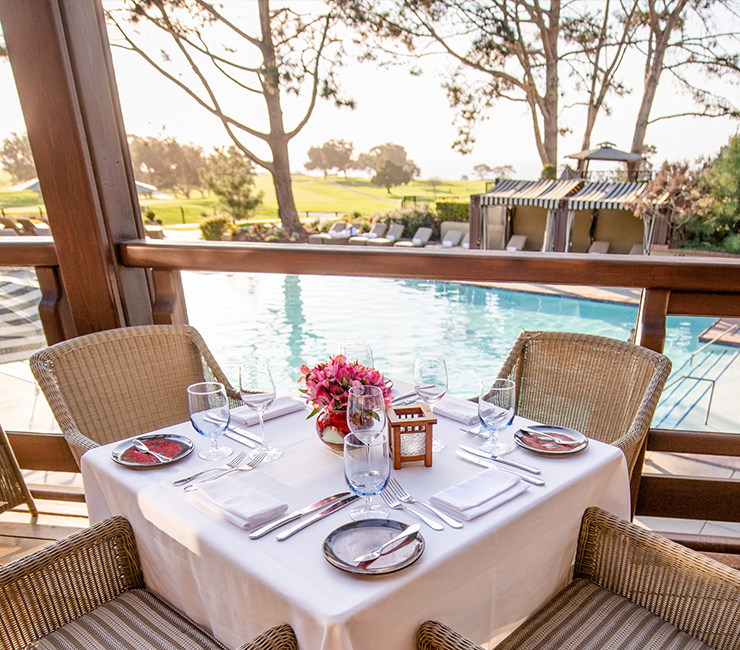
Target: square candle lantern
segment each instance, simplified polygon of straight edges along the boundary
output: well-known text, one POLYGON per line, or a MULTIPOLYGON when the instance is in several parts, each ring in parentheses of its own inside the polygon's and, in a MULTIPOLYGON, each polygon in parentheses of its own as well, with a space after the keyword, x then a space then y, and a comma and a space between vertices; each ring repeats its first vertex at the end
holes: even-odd
POLYGON ((401 469, 402 463, 423 460, 426 467, 432 466, 432 450, 433 426, 437 421, 430 407, 423 403, 418 405, 403 407, 392 407, 388 408, 389 437, 394 469, 401 469))

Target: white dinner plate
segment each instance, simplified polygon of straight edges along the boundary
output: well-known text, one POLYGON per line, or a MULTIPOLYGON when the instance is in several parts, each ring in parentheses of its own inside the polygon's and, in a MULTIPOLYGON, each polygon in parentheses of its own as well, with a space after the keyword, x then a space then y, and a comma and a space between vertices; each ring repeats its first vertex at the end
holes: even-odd
POLYGON ((552 435, 561 440, 570 441, 576 444, 559 445, 553 442, 549 442, 538 439, 537 434, 529 433, 520 429, 514 433, 514 439, 517 445, 534 452, 549 455, 565 455, 579 452, 588 446, 588 438, 583 434, 575 430, 563 427, 546 425, 533 425, 525 428, 539 433, 552 435))

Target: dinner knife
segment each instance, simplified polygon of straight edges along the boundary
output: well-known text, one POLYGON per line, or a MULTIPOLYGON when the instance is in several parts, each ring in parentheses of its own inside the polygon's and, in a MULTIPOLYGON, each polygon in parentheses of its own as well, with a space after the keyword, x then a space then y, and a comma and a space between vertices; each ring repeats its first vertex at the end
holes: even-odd
POLYGON ((465 452, 456 450, 456 454, 463 459, 469 462, 488 468, 495 468, 518 476, 523 480, 529 483, 540 486, 544 486, 545 484, 544 480, 535 477, 531 477, 508 468, 499 466, 492 463, 487 462, 482 459, 469 455, 465 452))
POLYGON ((257 445, 249 438, 239 433, 231 432, 227 431, 224 435, 229 438, 235 441, 245 445, 253 449, 255 449, 257 445))
POLYGON ((479 449, 469 447, 464 445, 460 445, 460 448, 467 452, 487 459, 496 461, 534 474, 539 474, 542 472, 537 468, 533 467, 503 458, 498 455, 485 452, 479 449))
POLYGON ((345 491, 323 499, 317 502, 288 514, 282 517, 277 520, 259 528, 249 534, 250 539, 257 539, 274 530, 303 516, 304 515, 320 509, 338 500, 350 495, 350 493, 345 491))
POLYGON ((309 517, 295 526, 277 535, 277 541, 284 541, 296 533, 308 526, 338 510, 341 509, 359 499, 358 495, 351 495, 338 501, 321 511, 309 517))

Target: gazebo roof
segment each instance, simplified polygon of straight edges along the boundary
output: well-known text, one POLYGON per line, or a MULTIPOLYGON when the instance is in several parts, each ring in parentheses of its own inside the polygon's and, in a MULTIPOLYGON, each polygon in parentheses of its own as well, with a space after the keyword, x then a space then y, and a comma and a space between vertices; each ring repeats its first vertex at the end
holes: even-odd
POLYGON ((607 142, 602 142, 594 149, 584 150, 577 153, 567 155, 564 157, 582 160, 602 160, 609 161, 632 162, 644 159, 640 154, 622 151, 615 148, 613 143, 607 142))

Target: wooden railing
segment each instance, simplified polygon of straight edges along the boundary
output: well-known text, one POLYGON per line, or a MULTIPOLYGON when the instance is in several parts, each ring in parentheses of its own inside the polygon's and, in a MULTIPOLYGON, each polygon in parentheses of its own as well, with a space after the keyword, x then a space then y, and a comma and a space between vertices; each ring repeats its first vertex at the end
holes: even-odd
MULTIPOLYGON (((155 292, 153 318, 160 323, 185 322, 186 313, 179 271, 184 270, 388 277, 471 282, 507 282, 642 288, 642 295, 636 331, 636 342, 652 349, 663 351, 667 315, 740 317, 740 261, 730 259, 568 254, 545 254, 497 251, 433 249, 406 250, 373 248, 230 243, 183 242, 134 240, 119 244, 119 257, 125 267, 151 269, 155 292)), ((740 521, 740 481, 649 475, 642 478, 637 505, 637 514, 740 521)), ((740 436, 699 432, 651 430, 647 450, 740 456, 740 436)), ((36 237, 34 242, 0 243, 0 265, 34 266, 45 277, 60 277, 54 265, 53 244, 36 237)), ((60 285, 41 281, 46 312, 41 319, 56 337, 64 335, 64 295, 60 285)), ((23 448, 32 449, 26 441, 23 448)))

